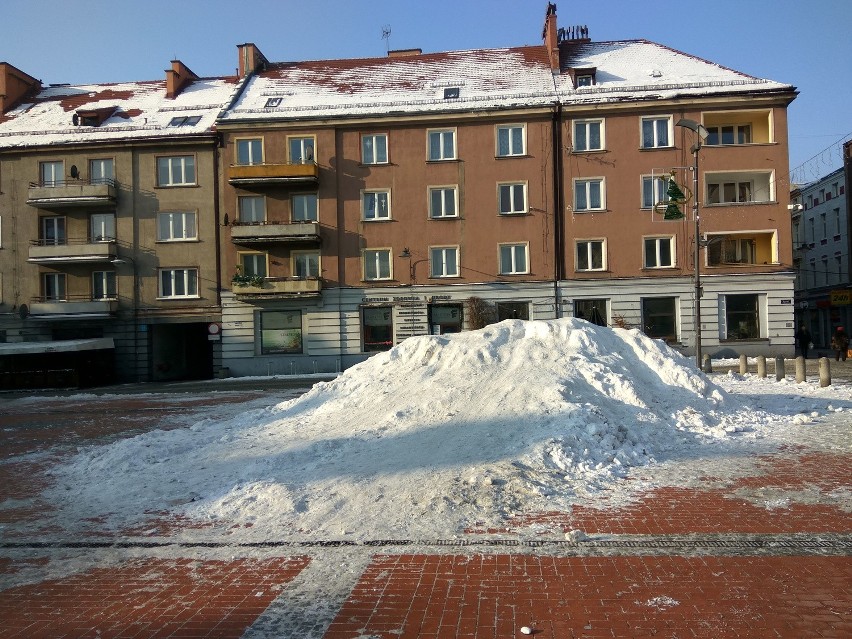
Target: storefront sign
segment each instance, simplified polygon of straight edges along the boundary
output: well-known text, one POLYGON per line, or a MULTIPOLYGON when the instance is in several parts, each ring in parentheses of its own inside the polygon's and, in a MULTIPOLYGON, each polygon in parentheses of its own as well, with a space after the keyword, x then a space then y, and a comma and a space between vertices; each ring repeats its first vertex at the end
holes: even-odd
POLYGON ((852 291, 848 290, 832 290, 830 294, 831 304, 837 306, 845 305, 849 305, 852 301, 852 291))

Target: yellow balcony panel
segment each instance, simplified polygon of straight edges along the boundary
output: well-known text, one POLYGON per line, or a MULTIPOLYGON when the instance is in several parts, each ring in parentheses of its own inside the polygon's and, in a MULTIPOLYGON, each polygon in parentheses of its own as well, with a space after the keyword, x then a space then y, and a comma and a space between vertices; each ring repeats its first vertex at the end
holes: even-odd
POLYGON ((116 258, 116 241, 102 242, 69 242, 62 244, 47 244, 40 241, 34 241, 29 248, 28 262, 40 264, 67 263, 108 263, 116 258))
POLYGON ((319 223, 313 222, 279 223, 274 222, 258 224, 236 224, 230 227, 232 243, 239 244, 293 242, 316 242, 320 240, 319 223))
POLYGON ((117 201, 117 190, 114 182, 110 180, 100 181, 92 184, 82 180, 58 181, 50 183, 31 183, 28 190, 27 204, 36 207, 49 209, 82 206, 114 206, 117 201))
POLYGON ((232 290, 239 300, 264 299, 279 299, 317 297, 321 294, 321 278, 266 278, 261 286, 232 284, 232 290))
POLYGON ((292 164, 269 164, 231 165, 228 169, 228 177, 229 183, 236 186, 247 185, 261 186, 267 184, 271 185, 292 183, 297 184, 317 184, 319 175, 318 166, 314 163, 292 164))

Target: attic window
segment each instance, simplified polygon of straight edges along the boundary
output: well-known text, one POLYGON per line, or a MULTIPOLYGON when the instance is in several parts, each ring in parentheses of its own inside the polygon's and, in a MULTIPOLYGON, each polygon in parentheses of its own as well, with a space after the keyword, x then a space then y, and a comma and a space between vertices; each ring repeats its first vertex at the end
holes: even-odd
POLYGON ((596 83, 596 67, 588 67, 586 68, 569 68, 568 73, 572 80, 574 88, 581 87, 594 86, 596 83))
POLYGON ((455 99, 459 98, 460 91, 460 87, 449 87, 444 89, 444 99, 455 99))
POLYGON ((170 127, 191 126, 196 125, 200 120, 202 116, 178 116, 171 119, 168 126, 170 127))
POLYGON ((577 77, 577 87, 586 86, 592 86, 594 79, 592 75, 581 75, 577 77))
POLYGON ((265 104, 265 108, 270 108, 279 106, 282 100, 282 97, 271 97, 273 98, 268 98, 265 104))

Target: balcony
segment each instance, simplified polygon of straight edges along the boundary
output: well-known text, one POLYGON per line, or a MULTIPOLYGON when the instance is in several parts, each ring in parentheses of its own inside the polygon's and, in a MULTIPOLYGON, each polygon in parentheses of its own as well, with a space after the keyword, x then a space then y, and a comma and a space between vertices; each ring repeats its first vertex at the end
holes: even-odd
POLYGON ((238 186, 257 186, 286 184, 303 185, 317 185, 319 173, 318 167, 314 162, 309 163, 266 164, 232 165, 228 168, 228 180, 231 185, 238 186))
POLYGON ((92 242, 88 240, 68 240, 57 243, 53 240, 31 240, 27 262, 39 264, 86 263, 108 263, 117 257, 115 239, 107 241, 92 242))
POLYGON ((36 207, 49 209, 82 206, 115 206, 117 199, 117 191, 115 182, 111 179, 97 179, 93 180, 60 180, 29 184, 27 204, 36 207))
POLYGON ((265 222, 257 224, 235 224, 231 227, 231 239, 234 244, 284 243, 316 242, 320 240, 319 224, 315 222, 297 222, 291 223, 265 222))
POLYGON ((703 123, 709 134, 704 146, 724 146, 758 144, 767 144, 773 141, 771 136, 773 124, 771 112, 767 110, 744 111, 707 112, 703 113, 703 123))
POLYGON ((113 316, 116 312, 119 302, 115 299, 92 300, 88 298, 82 298, 70 296, 64 300, 51 300, 43 298, 35 298, 29 306, 29 317, 35 319, 56 320, 106 318, 113 316))
POLYGON ((319 297, 322 287, 320 278, 265 278, 260 286, 250 283, 244 284, 232 283, 232 290, 238 300, 267 299, 289 299, 319 297))
POLYGON ((774 231, 758 232, 717 234, 708 234, 701 243, 707 245, 707 267, 747 266, 777 264, 778 260, 776 235, 774 231))

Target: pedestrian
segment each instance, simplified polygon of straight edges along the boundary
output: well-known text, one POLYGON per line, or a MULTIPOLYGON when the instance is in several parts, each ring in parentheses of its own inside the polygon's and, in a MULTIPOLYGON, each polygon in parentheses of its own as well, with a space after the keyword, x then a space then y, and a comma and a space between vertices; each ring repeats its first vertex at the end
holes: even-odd
POLYGON ((803 357, 807 360, 808 352, 812 338, 810 333, 804 323, 800 323, 799 328, 795 335, 796 346, 803 357))
POLYGON ((849 339, 842 326, 838 326, 831 340, 831 346, 835 353, 835 357, 836 361, 846 361, 849 344, 849 339))

